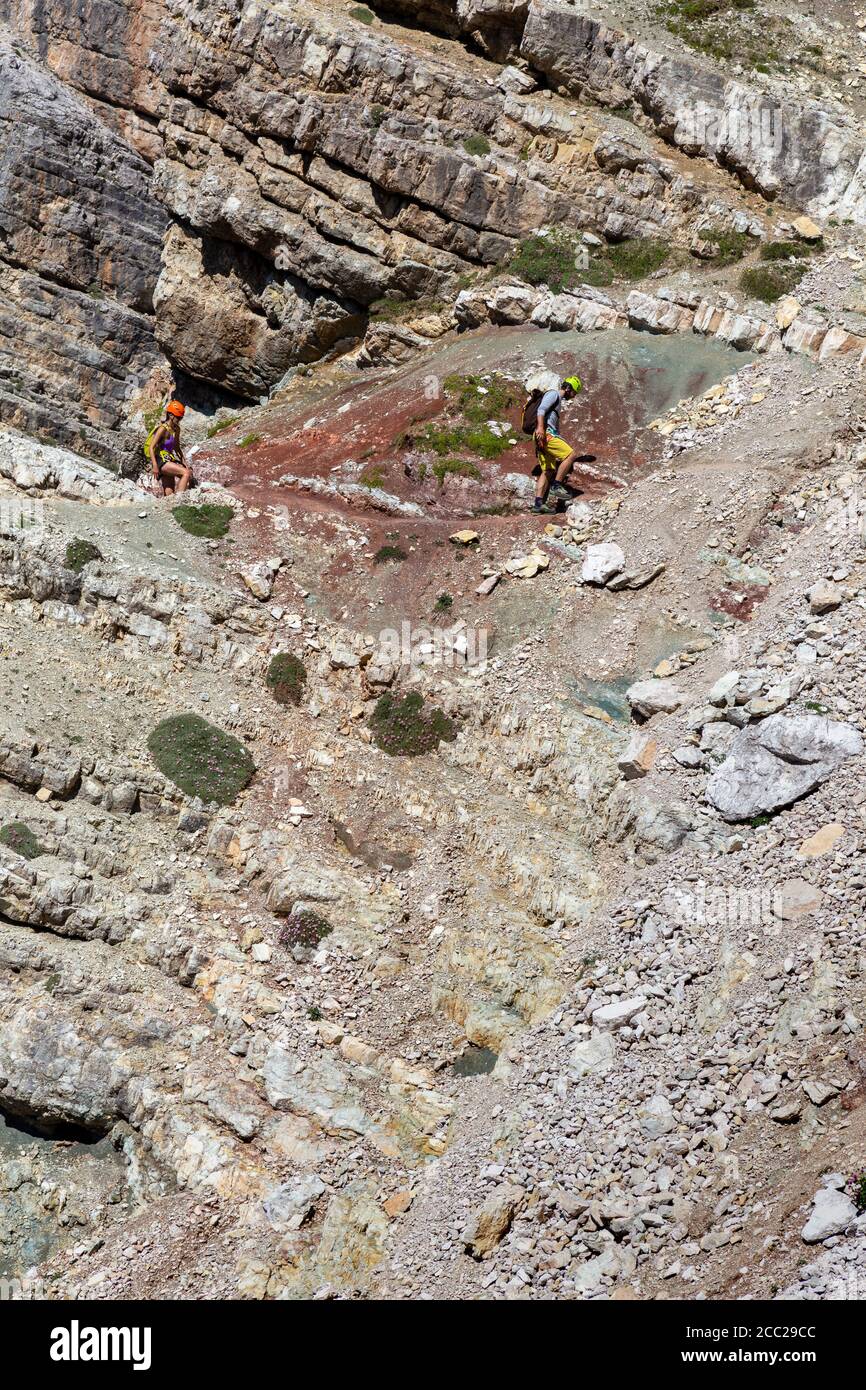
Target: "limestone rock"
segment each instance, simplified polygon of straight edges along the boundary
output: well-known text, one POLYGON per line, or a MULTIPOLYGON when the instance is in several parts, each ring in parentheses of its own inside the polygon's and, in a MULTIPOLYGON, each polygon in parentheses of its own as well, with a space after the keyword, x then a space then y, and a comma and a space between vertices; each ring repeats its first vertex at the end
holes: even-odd
POLYGON ((646 719, 657 713, 671 713, 677 710, 685 698, 670 678, 662 677, 635 682, 627 689, 626 696, 633 710, 646 719))
POLYGON ((461 1239, 467 1251, 477 1259, 481 1259, 498 1245, 510 1228, 515 1215, 526 1199, 526 1193, 523 1188, 514 1184, 502 1184, 491 1193, 470 1219, 462 1234, 461 1239))
POLYGON ((625 557, 621 548, 616 543, 601 543, 588 546, 585 552, 581 572, 582 582, 590 584, 603 585, 624 569, 625 557))
POLYGON ((843 1193, 832 1188, 822 1188, 813 1197, 813 1210, 801 1233, 803 1241, 810 1244, 821 1242, 832 1236, 844 1232, 855 1220, 857 1213, 854 1203, 843 1193))
POLYGON ((708 780, 706 797, 727 821, 743 820, 779 809, 802 797, 826 780, 844 760, 863 752, 863 738, 852 726, 817 715, 794 716, 773 714, 758 725, 741 729, 729 755, 708 780))

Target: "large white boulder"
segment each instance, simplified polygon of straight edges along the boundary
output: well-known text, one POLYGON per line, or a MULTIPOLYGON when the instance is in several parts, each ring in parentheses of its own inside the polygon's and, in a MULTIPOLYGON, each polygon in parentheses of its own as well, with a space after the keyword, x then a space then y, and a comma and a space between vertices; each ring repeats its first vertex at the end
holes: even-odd
POLYGON ((858 730, 847 724, 816 715, 790 715, 774 714, 757 725, 744 728, 736 738, 729 754, 708 780, 706 797, 727 821, 736 821, 771 812, 792 803, 818 786, 832 774, 844 760, 863 752, 863 739, 858 730))
POLYGON ((818 1243, 843 1232, 855 1220, 857 1213, 854 1203, 842 1192, 832 1188, 823 1188, 818 1191, 813 1199, 813 1210, 801 1233, 803 1240, 807 1243, 818 1243))
POLYGON ((625 556, 620 546, 612 541, 588 546, 584 554, 581 573, 582 582, 598 585, 603 585, 624 569, 625 563, 625 556))

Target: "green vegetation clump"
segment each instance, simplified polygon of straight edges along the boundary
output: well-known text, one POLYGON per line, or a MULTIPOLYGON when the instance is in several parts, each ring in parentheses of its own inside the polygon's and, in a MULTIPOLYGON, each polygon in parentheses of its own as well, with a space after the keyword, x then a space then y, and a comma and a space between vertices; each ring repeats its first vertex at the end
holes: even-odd
POLYGON ((453 596, 446 592, 442 592, 437 598, 434 606, 436 612, 446 612, 450 610, 453 604, 453 596))
POLYGON ((420 448, 429 450, 441 456, 453 456, 465 451, 487 459, 495 459, 512 447, 516 441, 509 433, 497 433, 486 423, 478 425, 428 425, 419 436, 417 441, 420 448))
POLYGON ((352 18, 367 25, 372 25, 375 19, 375 14, 366 6, 360 5, 349 9, 348 14, 352 18))
MULTIPOLYGON (((663 0, 655 8, 655 13, 671 32, 691 48, 722 61, 737 61, 763 72, 769 72, 772 66, 782 61, 781 47, 789 48, 796 36, 789 19, 762 12, 760 27, 748 12, 755 9, 757 0, 663 0)), ((796 42, 796 49, 788 56, 788 60, 803 61, 800 42, 796 42)), ((814 58, 807 65, 815 67, 814 58)))
POLYGON ((791 293, 805 273, 806 267, 801 265, 780 264, 776 263, 758 266, 745 270, 740 277, 740 285, 745 293, 768 304, 774 303, 787 294, 791 293))
POLYGON ((481 479, 480 469, 472 462, 456 458, 444 458, 434 463, 432 471, 438 482, 440 489, 444 484, 445 477, 450 474, 470 478, 477 481, 481 479))
POLYGON ((373 105, 370 109, 369 117, 371 126, 377 129, 381 126, 387 115, 386 109, 380 105, 373 105))
POLYGON ((397 322, 410 315, 414 317, 444 312, 449 306, 446 301, 429 297, 422 297, 412 300, 399 297, 395 295, 388 295, 375 301, 370 305, 369 313, 371 320, 383 322, 397 322))
POLYGON ((231 416, 218 421, 208 428, 207 435, 208 438, 212 438, 237 423, 240 417, 236 416, 231 416))
POLYGON ((261 441, 262 437, 259 433, 247 433, 238 443, 238 448, 245 449, 251 447, 261 441))
POLYGON ((812 248, 803 242, 781 241, 767 242, 761 247, 760 258, 765 261, 783 261, 791 259, 807 259, 811 254, 812 248))
POLYGON ((456 736, 456 725, 439 709, 426 710, 421 693, 411 692, 401 700, 388 693, 381 696, 374 709, 370 722, 374 744, 385 753, 392 756, 416 756, 435 751, 441 741, 452 741, 456 736))
POLYGON ((375 553, 373 557, 374 563, 378 565, 391 562, 399 563, 407 558, 407 554, 401 547, 396 545, 387 544, 380 547, 375 553))
POLYGON ((77 538, 68 543, 65 552, 65 566, 76 573, 80 574, 85 566, 92 561, 102 559, 101 553, 95 544, 85 539, 77 538))
POLYGON ((521 242, 510 261, 509 269, 532 285, 545 284, 556 294, 582 283, 597 287, 607 286, 617 279, 630 281, 642 279, 661 267, 669 257, 670 247, 665 241, 650 239, 633 239, 592 250, 581 244, 573 234, 557 229, 546 236, 535 235, 521 242))
POLYGON ((28 861, 48 852, 38 840, 35 834, 24 822, 13 822, 3 826, 0 830, 0 843, 28 861))
POLYGON ((555 230, 546 235, 532 235, 519 244, 512 256, 509 265, 514 274, 531 285, 546 285, 555 293, 559 293, 577 283, 578 275, 576 263, 578 242, 572 234, 559 230, 555 230))
POLYGON ((279 942, 285 948, 291 950, 295 949, 314 950, 333 929, 330 923, 323 917, 311 909, 295 908, 279 929, 279 942))
POLYGON ((463 140, 463 147, 466 152, 473 156, 482 156, 488 154, 491 148, 490 144, 486 137, 480 134, 472 134, 463 140))
POLYGON ((714 259, 716 264, 722 266, 732 264, 742 259, 749 247, 750 239, 746 232, 737 232, 729 228, 712 226, 701 230, 700 235, 702 239, 715 245, 718 253, 714 259))
POLYGON ((195 714, 185 714, 167 718, 157 725, 148 738, 148 748, 159 770, 188 796, 223 805, 230 805, 250 781, 255 771, 255 764, 250 753, 237 739, 195 714))
POLYGON ((266 676, 266 685, 272 692, 278 703, 299 705, 307 675, 303 662, 297 656, 287 653, 282 653, 273 657, 269 664, 266 676))
POLYGON ((507 411, 520 403, 521 395, 512 381, 497 372, 487 377, 452 374, 444 379, 443 388, 447 396, 457 397, 457 402, 464 417, 472 423, 482 423, 489 419, 501 419, 507 411))
POLYGON ((382 487, 385 481, 385 475, 383 470, 379 465, 365 467, 359 477, 359 484, 370 489, 377 489, 382 487))
POLYGON ((862 1214, 866 1209, 866 1170, 861 1169, 851 1173, 846 1183, 846 1190, 856 1207, 858 1214, 862 1214))
POLYGON ((185 531, 194 536, 212 539, 218 539, 227 535, 230 523, 235 513, 230 506, 213 503, 203 503, 198 505, 182 504, 174 507, 171 513, 174 519, 185 531))
POLYGON ((616 277, 628 280, 639 280, 659 269, 667 260, 670 250, 669 245, 664 241, 649 239, 627 240, 608 247, 605 253, 616 277))

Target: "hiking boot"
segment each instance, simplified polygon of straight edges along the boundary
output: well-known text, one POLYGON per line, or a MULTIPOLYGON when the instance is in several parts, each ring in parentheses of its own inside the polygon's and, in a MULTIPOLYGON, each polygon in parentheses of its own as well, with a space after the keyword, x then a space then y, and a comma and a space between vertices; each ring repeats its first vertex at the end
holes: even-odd
POLYGON ((552 515, 556 513, 556 507, 543 503, 545 504, 537 505, 533 504, 529 509, 532 514, 539 515, 552 515))

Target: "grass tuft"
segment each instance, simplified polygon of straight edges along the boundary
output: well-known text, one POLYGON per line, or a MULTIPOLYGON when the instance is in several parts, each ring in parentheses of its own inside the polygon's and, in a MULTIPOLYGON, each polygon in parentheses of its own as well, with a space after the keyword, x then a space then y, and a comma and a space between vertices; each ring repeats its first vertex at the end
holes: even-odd
POLYGON ((230 506, 213 503, 204 503, 197 505, 182 504, 174 507, 171 513, 174 519, 187 533, 199 537, 218 539, 227 535, 234 512, 230 506))

